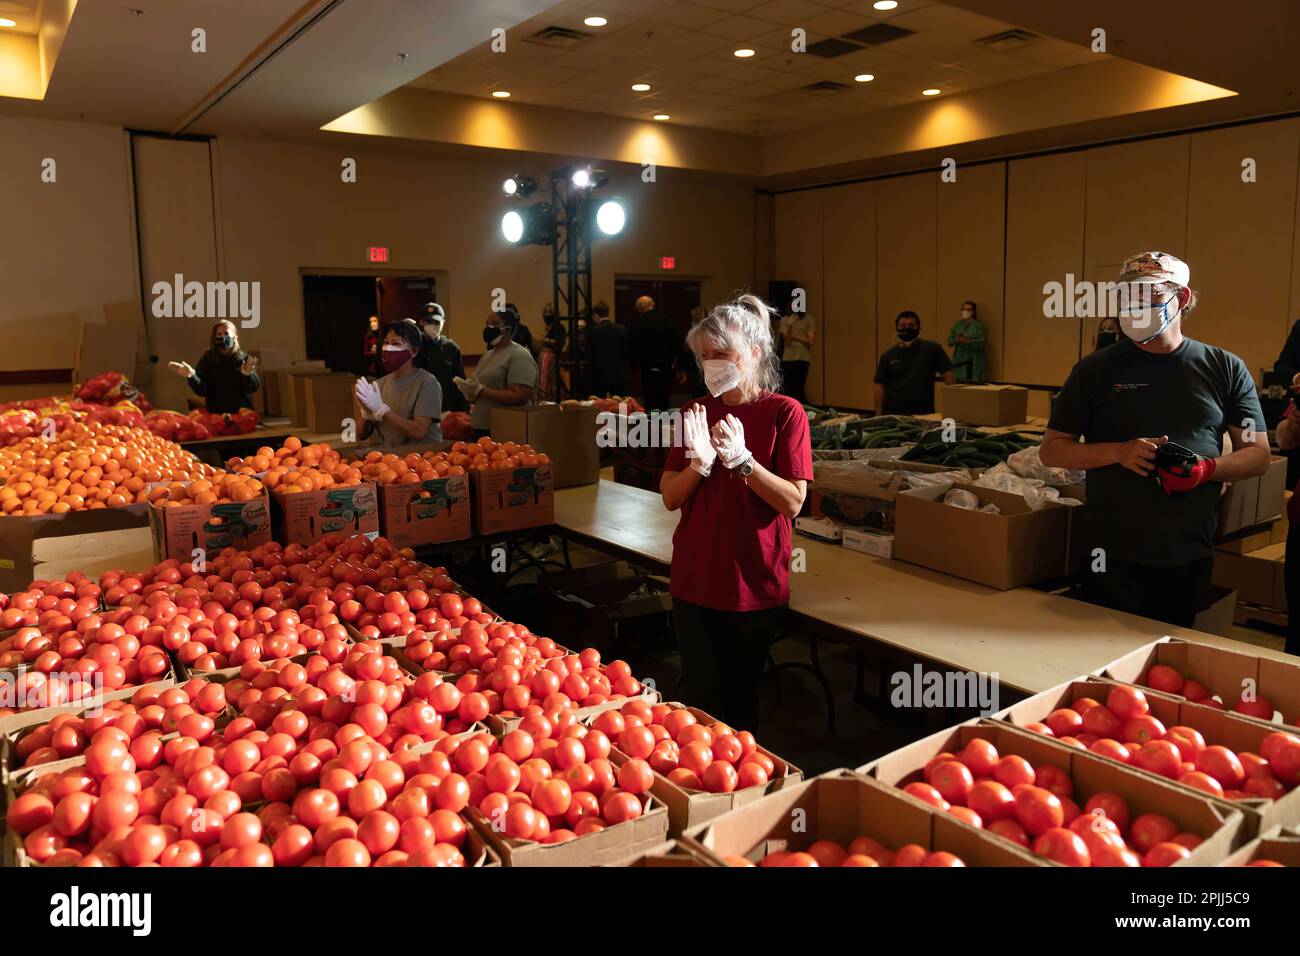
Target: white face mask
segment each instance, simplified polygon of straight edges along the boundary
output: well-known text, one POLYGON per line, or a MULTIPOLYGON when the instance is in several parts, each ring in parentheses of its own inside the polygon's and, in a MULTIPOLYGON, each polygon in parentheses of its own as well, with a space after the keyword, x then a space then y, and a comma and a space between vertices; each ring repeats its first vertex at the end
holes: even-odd
POLYGON ((963 309, 960 313, 962 319, 967 320, 972 319, 975 313, 971 310, 967 309, 963 309))
POLYGON ((1178 298, 1176 293, 1160 303, 1143 306, 1136 302, 1129 302, 1122 305, 1118 319, 1121 329, 1126 336, 1138 344, 1144 344, 1160 336, 1170 325, 1178 313, 1178 298))
POLYGON ((712 396, 716 398, 738 386, 740 382, 740 374, 736 363, 721 359, 707 360, 701 362, 704 381, 712 396))

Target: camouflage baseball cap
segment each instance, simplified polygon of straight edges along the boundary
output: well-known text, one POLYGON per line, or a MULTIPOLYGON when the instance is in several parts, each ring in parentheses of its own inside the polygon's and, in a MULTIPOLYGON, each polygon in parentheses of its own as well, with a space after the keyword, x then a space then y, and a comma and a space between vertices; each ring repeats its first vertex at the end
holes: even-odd
POLYGON ((1170 282, 1188 288, 1190 280, 1190 270, 1187 264, 1173 255, 1157 251, 1150 251, 1131 256, 1124 261, 1121 270, 1120 282, 1129 282, 1147 284, 1170 282))

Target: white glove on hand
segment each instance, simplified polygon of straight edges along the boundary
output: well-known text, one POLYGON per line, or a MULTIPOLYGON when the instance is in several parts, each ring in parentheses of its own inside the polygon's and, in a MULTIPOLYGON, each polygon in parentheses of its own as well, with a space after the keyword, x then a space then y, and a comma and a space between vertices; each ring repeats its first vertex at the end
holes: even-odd
POLYGON ((741 465, 752 456, 745 444, 743 425, 734 415, 729 414, 715 424, 711 432, 713 445, 724 466, 729 469, 733 469, 741 465))
POLYGON ((468 402, 475 402, 483 388, 483 385, 475 379, 467 379, 457 376, 452 379, 468 402))
POLYGON ((361 377, 357 382, 355 388, 355 395, 363 410, 363 415, 367 418, 376 422, 380 421, 391 410, 383 401, 378 386, 361 377))
POLYGON ((683 416, 683 441, 688 459, 692 459, 691 469, 703 476, 708 476, 718 454, 709 438, 709 427, 707 421, 707 414, 702 406, 697 404, 688 409, 683 416))

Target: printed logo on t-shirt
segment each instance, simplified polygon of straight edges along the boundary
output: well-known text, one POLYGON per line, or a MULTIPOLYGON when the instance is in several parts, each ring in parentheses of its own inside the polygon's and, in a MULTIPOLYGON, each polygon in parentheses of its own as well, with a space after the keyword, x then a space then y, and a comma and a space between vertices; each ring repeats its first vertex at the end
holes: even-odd
POLYGON ((1149 387, 1149 383, 1115 383, 1113 387, 1115 392, 1119 393, 1130 390, 1134 390, 1142 388, 1149 387))

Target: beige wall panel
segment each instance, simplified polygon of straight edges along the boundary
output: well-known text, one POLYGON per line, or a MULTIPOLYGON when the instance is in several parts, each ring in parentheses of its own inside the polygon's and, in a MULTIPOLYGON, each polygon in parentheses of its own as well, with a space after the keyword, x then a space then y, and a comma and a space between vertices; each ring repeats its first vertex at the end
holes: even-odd
POLYGON ((1044 317, 1044 284, 1052 282, 1064 283, 1068 273, 1080 279, 1083 271, 1086 157, 1082 152, 1074 152, 1011 161, 1008 165, 1005 305, 1002 380, 1032 384, 1061 385, 1079 355, 1079 320, 1069 318, 1044 317))
MULTIPOLYGON (((173 287, 177 273, 187 282, 241 280, 242 276, 220 275, 217 265, 217 244, 212 196, 209 143, 138 136, 134 148, 145 318, 152 352, 160 358, 148 394, 156 407, 185 410, 187 398, 192 394, 185 380, 167 371, 168 361, 185 361, 195 366, 209 344, 214 317, 154 316, 155 282, 173 287)), ((240 339, 245 348, 252 347, 249 335, 241 330, 240 339)), ((262 322, 267 320, 266 303, 262 301, 262 322)))
POLYGON ((937 264, 937 189, 940 172, 932 172, 877 181, 877 356, 896 342, 893 322, 900 311, 913 310, 921 318, 923 338, 946 341, 949 323, 942 322, 936 312, 937 264))
MULTIPOLYGON (((128 138, 120 128, 99 125, 0 116, 0 183, 5 184, 0 206, 0 328, 6 333, 0 359, 0 370, 72 368, 80 321, 104 322, 103 305, 135 299, 138 287, 132 222, 128 138), (56 181, 42 182, 44 160, 55 160, 56 181)), ((47 384, 41 394, 59 390, 47 384)))
POLYGON ((1289 277, 1293 260, 1292 239, 1295 222, 1297 164, 1300 160, 1300 120, 1292 119, 1192 134, 1188 221, 1188 256, 1192 285, 1199 293, 1199 305, 1183 327, 1187 335, 1230 350, 1241 357, 1258 382, 1260 369, 1271 367, 1291 325, 1289 277), (1254 159, 1256 182, 1243 182, 1243 159, 1254 159))
MULTIPOLYGON (((828 190, 809 190, 778 195, 775 199, 775 253, 774 280, 796 280, 807 293, 806 309, 824 326, 825 300, 823 231, 823 204, 828 198, 828 190)), ((807 399, 812 403, 824 402, 824 336, 814 352, 806 388, 807 399)))
POLYGON ((874 401, 872 379, 877 358, 876 273, 876 182, 868 182, 825 190, 825 312, 818 317, 821 353, 825 363, 824 400, 829 406, 870 409, 874 401))
POLYGON ((934 335, 952 353, 947 338, 952 324, 959 320, 962 302, 969 299, 976 303, 978 316, 985 325, 987 377, 994 380, 1001 379, 1003 351, 1003 289, 1006 181, 1006 163, 994 163, 957 169, 956 182, 939 182, 937 189, 938 205, 938 257, 937 320, 932 328, 934 335))

